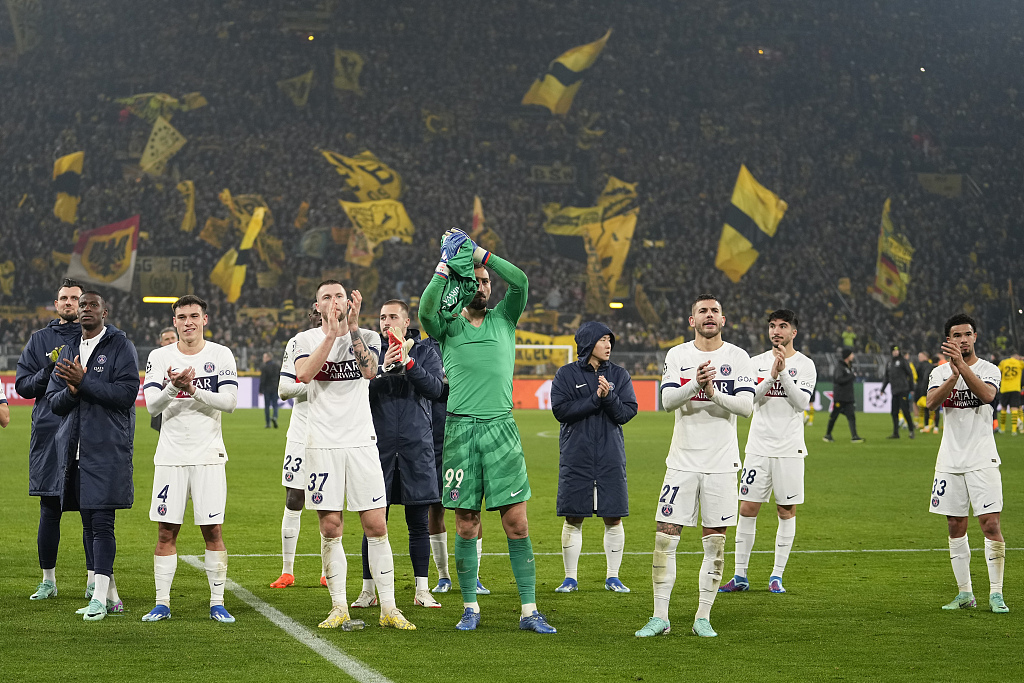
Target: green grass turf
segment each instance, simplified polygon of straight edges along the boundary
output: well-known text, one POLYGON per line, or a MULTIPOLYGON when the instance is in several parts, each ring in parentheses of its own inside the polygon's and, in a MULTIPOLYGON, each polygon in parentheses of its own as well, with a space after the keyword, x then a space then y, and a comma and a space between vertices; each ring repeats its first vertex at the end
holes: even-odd
MULTIPOLYGON (((398 601, 419 630, 401 633, 376 627, 377 609, 366 610, 367 629, 361 632, 319 631, 323 638, 395 681, 668 680, 690 675, 723 679, 860 680, 1019 679, 1022 671, 1020 650, 1024 552, 1008 551, 1005 594, 1013 612, 997 616, 987 611, 987 576, 982 552, 975 551, 972 566, 979 608, 950 613, 938 608, 956 594, 947 552, 792 554, 786 576, 787 595, 766 592, 773 554, 756 552, 751 561, 752 592, 718 596, 711 618, 721 637, 705 641, 690 635, 701 547, 696 529, 683 532, 671 613, 674 628, 670 636, 639 640, 632 635, 651 615, 650 555, 626 554, 620 575, 633 592, 625 596, 603 591, 604 554, 581 557, 579 594, 554 594, 564 572, 558 555, 537 555, 538 603, 560 634, 544 637, 517 630, 518 600, 507 556, 484 556, 481 577, 494 594, 480 597, 484 622, 475 634, 454 631, 462 606, 457 592, 440 597, 443 610, 412 607, 413 583, 401 510, 396 509, 389 531, 395 551, 398 601)), ((209 621, 206 575, 180 561, 172 592, 173 620, 151 625, 139 621, 153 604, 152 552, 156 526, 148 520, 155 435, 141 410, 135 464, 136 506, 118 513, 116 576, 127 614, 87 624, 73 611, 83 605, 84 573, 78 514, 66 515, 58 567, 59 597, 42 603, 26 600, 40 579, 35 542, 39 503, 26 495, 29 408, 14 407, 12 426, 0 433, 0 488, 4 522, 0 528, 0 680, 114 681, 272 680, 276 681, 345 680, 344 675, 229 593, 226 605, 239 622, 226 626, 209 621)), ((938 435, 888 442, 889 416, 857 416, 867 444, 850 445, 845 423, 836 428, 837 443, 822 444, 823 414, 808 431, 807 503, 799 508, 796 550, 945 548, 945 522, 927 511, 938 435)), ((224 537, 231 554, 265 554, 269 557, 231 557, 228 576, 304 625, 314 627, 330 609, 327 591, 319 586, 319 557, 297 558, 297 586, 281 591, 267 587, 280 573, 280 524, 284 495, 279 482, 286 429, 265 431, 261 412, 251 410, 224 417, 230 491, 224 537)), ((632 515, 625 520, 627 553, 649 553, 653 546, 654 512, 672 426, 669 414, 641 414, 626 427, 632 515)), ((554 514, 557 467, 557 424, 548 412, 517 412, 535 497, 530 502, 531 535, 536 553, 560 553, 560 521, 554 514)), ((1024 507, 1024 439, 999 435, 1005 503, 1004 531, 1010 548, 1024 547, 1020 510, 1024 507)), ((484 551, 500 554, 507 550, 497 513, 484 514, 484 551)), ((772 551, 776 521, 769 507, 761 514, 755 551, 772 551)), ((315 516, 304 514, 298 553, 319 553, 315 516)), ((179 554, 203 554, 199 530, 186 524, 179 539, 179 554)), ((584 552, 602 553, 601 524, 591 519, 584 526, 584 552)), ((358 520, 346 512, 345 550, 358 554, 358 520)), ((349 559, 348 599, 358 595, 360 575, 358 556, 349 559)), ((726 577, 733 572, 733 532, 727 540, 726 577)), ((972 521, 971 546, 982 546, 982 534, 972 521)), ((740 420, 742 445, 748 421, 740 420)), ((449 513, 450 548, 454 524, 449 513)))

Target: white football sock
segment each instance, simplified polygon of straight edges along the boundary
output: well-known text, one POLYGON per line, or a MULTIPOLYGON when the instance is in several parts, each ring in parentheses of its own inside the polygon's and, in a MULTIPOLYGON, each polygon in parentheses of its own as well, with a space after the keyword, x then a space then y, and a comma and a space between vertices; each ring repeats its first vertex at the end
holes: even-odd
MULTIPOLYGON (((87 570, 87 585, 95 583, 95 574, 94 570, 87 570)), ((51 572, 50 580, 56 581, 54 576, 52 572, 55 572, 55 568, 50 570, 44 570, 44 578, 47 571, 51 572)))
POLYGON ((362 583, 362 591, 365 592, 374 593, 375 589, 375 583, 372 578, 368 579, 363 578, 362 583))
POLYGON ((529 617, 532 616, 534 611, 537 611, 536 603, 523 603, 521 606, 521 618, 529 617))
POLYGON ((680 537, 657 531, 656 535, 652 566, 652 575, 654 598, 654 616, 667 621, 671 594, 676 577, 676 551, 680 537))
POLYGON ((154 573, 156 588, 156 604, 169 607, 170 599, 170 591, 177 565, 177 554, 165 556, 154 555, 154 573))
POLYGON ((120 598, 117 590, 115 577, 111 575, 108 588, 107 597, 107 601, 115 603, 119 602, 120 598))
POLYGON ((698 608, 695 617, 697 619, 710 617, 710 612, 721 583, 724 566, 724 551, 726 536, 722 534, 713 534, 703 537, 704 555, 700 570, 700 575, 698 580, 699 594, 698 608))
POLYGON ((464 609, 470 609, 476 613, 480 613, 480 608, 478 602, 471 602, 473 603, 464 602, 464 609))
POLYGON ((779 518, 779 524, 776 537, 775 552, 775 561, 771 576, 777 576, 781 578, 786 567, 788 560, 795 538, 796 521, 793 517, 788 519, 779 518))
POLYGON ((576 581, 578 574, 578 562, 582 547, 582 525, 578 526, 573 525, 564 520, 561 535, 562 554, 565 576, 566 578, 570 578, 576 581))
POLYGON ((368 537, 368 559, 371 571, 376 585, 382 612, 385 612, 396 607, 394 591, 394 563, 392 550, 387 534, 380 537, 368 537))
POLYGON ((985 553, 990 583, 990 593, 1002 593, 1005 558, 1005 541, 996 541, 986 538, 985 541, 985 553))
POLYGON ((970 571, 971 550, 970 549, 967 535, 959 538, 949 538, 950 555, 954 576, 960 592, 973 592, 972 587, 970 571))
POLYGON ((294 563, 298 539, 301 523, 301 510, 292 510, 286 507, 284 511, 281 530, 282 544, 282 552, 283 566, 282 573, 290 574, 294 574, 294 563))
POLYGON ((428 577, 421 577, 417 576, 414 577, 415 587, 415 592, 429 591, 428 577))
MULTIPOLYGON (((43 580, 53 582, 54 584, 56 583, 55 576, 55 567, 48 569, 43 569, 43 580)), ((90 576, 87 583, 93 583, 95 579, 91 578, 92 572, 89 572, 90 576)))
POLYGON ((102 574, 97 574, 95 577, 95 588, 92 600, 98 600, 105 607, 108 594, 108 590, 110 585, 110 577, 102 574))
POLYGON ((434 562, 438 572, 439 579, 450 579, 448 561, 447 536, 446 532, 429 535, 429 541, 434 562))
POLYGON ((625 535, 623 526, 620 521, 619 525, 605 525, 604 542, 604 548, 606 556, 606 578, 611 578, 618 577, 619 570, 621 565, 624 546, 625 535))
POLYGON ((327 586, 332 602, 332 607, 347 608, 346 589, 347 561, 342 544, 342 538, 329 538, 321 536, 321 551, 322 563, 327 581, 327 586))
POLYGON ((756 516, 750 517, 739 515, 735 535, 735 575, 747 578, 749 559, 755 542, 756 530, 756 516))
POLYGON ((228 557, 227 550, 217 551, 207 549, 205 553, 204 564, 208 579, 211 591, 210 606, 224 605, 224 595, 228 557))

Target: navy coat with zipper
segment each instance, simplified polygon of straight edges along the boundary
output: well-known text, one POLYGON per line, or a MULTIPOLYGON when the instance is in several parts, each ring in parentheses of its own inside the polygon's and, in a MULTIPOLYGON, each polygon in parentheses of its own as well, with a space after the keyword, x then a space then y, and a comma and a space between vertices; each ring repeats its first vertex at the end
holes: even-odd
POLYGON ((635 416, 638 408, 629 373, 622 367, 611 362, 601 362, 596 370, 587 362, 596 343, 603 335, 610 335, 614 347, 614 336, 608 327, 598 322, 587 322, 582 325, 575 335, 579 360, 559 368, 551 386, 551 405, 555 418, 561 423, 559 441, 560 455, 556 515, 567 517, 623 517, 629 515, 626 473, 626 459, 622 426, 635 416), (607 397, 598 398, 598 375, 604 375, 613 388, 607 397), (597 491, 596 508, 594 496, 595 485, 597 491))
MULTIPOLYGON (((386 487, 388 504, 421 505, 440 502, 440 490, 437 482, 432 424, 433 402, 441 397, 443 388, 441 359, 432 348, 419 338, 418 330, 409 329, 407 337, 417 340, 408 354, 415 361, 410 369, 403 368, 387 373, 381 371, 376 378, 370 381, 369 398, 379 454, 386 487)), ((382 338, 380 361, 382 363, 388 347, 387 336, 382 338)))
POLYGON ((33 333, 18 360, 16 379, 16 392, 23 398, 34 399, 32 414, 29 459, 29 495, 34 496, 60 496, 62 470, 58 466, 55 437, 61 418, 53 413, 46 398, 47 387, 55 364, 48 356, 52 351, 80 338, 82 329, 78 323, 63 323, 59 320, 53 320, 44 328, 33 333))
MULTIPOLYGON (((117 509, 130 508, 134 501, 133 470, 133 446, 135 427, 135 404, 140 384, 137 351, 122 331, 111 325, 106 325, 104 336, 96 345, 76 394, 72 395, 65 381, 55 374, 51 376, 46 395, 53 412, 62 418, 55 438, 60 472, 60 493, 63 504, 68 465, 78 451, 80 477, 79 504, 82 509, 117 509)), ((58 359, 74 360, 79 354, 80 337, 66 344, 58 359)))
MULTIPOLYGON (((449 386, 444 371, 442 359, 442 376, 443 386, 441 395, 432 402, 432 424, 434 453, 439 492, 443 490, 443 454, 444 438, 447 410, 447 402, 449 394, 449 386)), ((440 360, 442 356, 439 343, 430 336, 421 341, 434 350, 440 360)))

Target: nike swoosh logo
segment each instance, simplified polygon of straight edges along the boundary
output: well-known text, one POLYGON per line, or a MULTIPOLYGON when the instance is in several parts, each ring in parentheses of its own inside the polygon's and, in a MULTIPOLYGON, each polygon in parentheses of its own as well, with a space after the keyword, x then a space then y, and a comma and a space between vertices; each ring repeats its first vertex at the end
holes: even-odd
POLYGON ((388 570, 386 571, 382 571, 381 573, 382 575, 387 574, 392 572, 394 570, 388 570))
POLYGON ((983 509, 986 509, 992 505, 996 504, 994 503, 996 502, 993 502, 983 505, 983 509))
POLYGON ((222 513, 213 513, 208 515, 210 516, 208 517, 212 518, 217 516, 222 513))
POLYGON ((380 496, 375 498, 374 499, 373 497, 372 502, 376 502, 383 498, 385 496, 380 496))
POLYGON ((610 552, 614 553, 617 552, 621 552, 621 550, 613 550, 610 552))
POLYGON ((568 549, 572 547, 573 546, 562 546, 563 549, 568 549))
POLYGON ((695 366, 691 366, 689 367, 681 368, 680 371, 683 372, 687 371, 693 368, 695 366))
POLYGON ((587 386, 587 385, 585 382, 584 384, 580 384, 576 385, 576 388, 581 388, 587 386))
POLYGON ((223 585, 223 582, 219 582, 221 583, 214 583, 213 585, 214 587, 218 587, 223 585))
POLYGON ((329 580, 333 579, 338 575, 331 575, 329 576, 325 576, 326 579, 329 580))
POLYGON ((721 521, 725 521, 729 519, 735 515, 728 515, 730 516, 725 516, 721 517, 721 521))
POLYGON ((286 536, 283 537, 286 539, 290 539, 295 538, 297 537, 297 533, 296 535, 286 536))
POLYGON ((531 563, 535 560, 532 558, 531 558, 527 560, 527 563, 531 563))
POLYGON ((524 490, 525 489, 521 489, 517 491, 510 494, 512 498, 516 496, 524 490))
POLYGON ((789 495, 787 496, 787 500, 789 500, 797 496, 799 494, 795 494, 793 495, 789 495))

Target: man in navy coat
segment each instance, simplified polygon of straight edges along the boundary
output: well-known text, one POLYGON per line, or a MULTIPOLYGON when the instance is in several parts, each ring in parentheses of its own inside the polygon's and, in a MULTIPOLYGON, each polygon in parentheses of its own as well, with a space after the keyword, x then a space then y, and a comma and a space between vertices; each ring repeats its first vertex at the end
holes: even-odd
MULTIPOLYGON (((22 398, 35 399, 32 413, 29 458, 29 495, 40 497, 40 516, 37 535, 38 558, 44 576, 30 600, 40 600, 57 596, 56 567, 60 535, 61 506, 58 481, 60 477, 54 438, 61 419, 51 411, 45 394, 58 354, 64 345, 80 336, 82 327, 77 323, 79 303, 83 288, 74 280, 65 279, 58 290, 54 305, 59 317, 44 328, 33 333, 18 360, 15 389, 22 398)), ((87 574, 86 598, 91 597, 93 580, 92 547, 91 534, 88 529, 83 529, 87 574)))
POLYGON ((561 367, 557 372, 551 386, 551 405, 555 417, 561 424, 559 441, 560 455, 556 515, 563 517, 562 542, 565 579, 555 592, 577 592, 577 566, 582 547, 582 526, 584 518, 595 515, 603 518, 605 523, 604 543, 607 565, 605 589, 626 594, 630 591, 618 578, 624 544, 624 532, 620 519, 629 514, 624 440, 622 426, 637 414, 637 403, 629 372, 609 360, 615 339, 610 329, 604 324, 592 321, 582 324, 575 336, 579 360, 561 367))
POLYGON ((79 319, 82 329, 81 337, 68 342, 61 352, 47 388, 46 396, 53 412, 61 418, 56 438, 61 503, 64 510, 80 510, 84 524, 92 529, 92 549, 96 581, 94 593, 88 605, 80 611, 85 621, 99 621, 109 613, 122 613, 123 609, 113 577, 113 565, 116 548, 114 529, 115 509, 131 508, 134 500, 133 473, 133 443, 135 428, 135 404, 140 384, 136 349, 123 332, 112 325, 104 325, 108 307, 99 292, 85 291, 79 301, 79 319))

